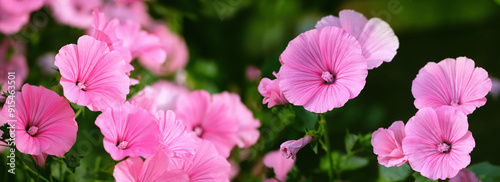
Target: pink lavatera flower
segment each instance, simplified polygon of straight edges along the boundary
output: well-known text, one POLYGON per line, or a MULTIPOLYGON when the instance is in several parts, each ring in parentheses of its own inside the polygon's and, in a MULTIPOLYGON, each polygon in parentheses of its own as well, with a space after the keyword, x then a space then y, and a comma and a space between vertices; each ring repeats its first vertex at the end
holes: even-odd
POLYGON ((451 178, 457 175, 460 170, 466 167, 471 162, 470 153, 475 146, 475 142, 470 131, 468 131, 468 127, 467 116, 462 112, 456 110, 448 106, 444 106, 435 110, 429 107, 420 109, 408 122, 406 126, 406 136, 403 140, 403 150, 407 156, 409 164, 414 170, 419 172, 424 176, 433 180, 451 178))
POLYGON ((281 156, 281 152, 278 150, 274 151, 272 151, 268 153, 264 156, 263 162, 266 167, 273 168, 275 174, 275 178, 281 181, 286 181, 287 174, 292 168, 294 164, 294 160, 285 158, 281 156))
POLYGON ((192 92, 179 98, 177 104, 176 113, 179 119, 185 123, 187 130, 194 131, 198 137, 205 139, 213 143, 219 154, 225 157, 229 156, 230 152, 235 145, 242 147, 247 147, 252 145, 257 141, 259 134, 257 129, 260 125, 259 121, 253 118, 252 114, 241 102, 239 96, 225 92, 220 94, 216 94, 211 98, 208 92, 201 90, 192 92))
POLYGON ((91 13, 93 9, 102 5, 102 0, 47 0, 47 2, 51 8, 55 19, 60 23, 84 29, 89 28, 92 22, 93 17, 91 13))
POLYGON ((115 105, 124 103, 129 92, 129 79, 126 73, 125 63, 119 53, 115 51, 110 51, 106 43, 89 36, 84 35, 78 39, 78 45, 73 44, 67 45, 61 48, 55 58, 55 66, 59 69, 62 76, 60 83, 64 90, 65 97, 70 101, 80 105, 86 106, 93 111, 102 111, 115 105))
POLYGON ((96 119, 95 124, 100 128, 101 132, 104 136, 103 142, 104 144, 104 148, 111 156, 115 160, 120 160, 127 156, 133 157, 137 157, 141 156, 146 158, 154 154, 159 145, 160 137, 160 131, 155 118, 151 113, 139 107, 126 102, 126 103, 107 110, 101 113, 96 119))
POLYGON ((120 22, 126 22, 124 21, 130 20, 134 22, 137 22, 143 26, 145 26, 149 25, 153 21, 151 17, 149 16, 147 7, 145 3, 140 1, 132 2, 128 3, 110 2, 109 1, 103 6, 102 10, 107 16, 109 20, 117 18, 120 22))
POLYGON ((276 79, 272 80, 268 78, 263 78, 260 82, 258 86, 258 90, 259 92, 264 98, 262 102, 264 104, 268 103, 268 108, 270 108, 276 105, 284 105, 289 103, 288 101, 283 94, 281 90, 279 84, 280 80, 277 73, 273 73, 276 77, 276 79))
POLYGON ((367 75, 366 62, 361 52, 361 48, 355 38, 345 31, 337 27, 330 26, 320 29, 313 29, 301 34, 290 42, 285 50, 280 57, 282 65, 278 74, 280 88, 287 100, 292 104, 303 106, 306 110, 317 113, 323 113, 333 109, 341 107, 349 100, 359 95, 365 84, 365 79, 367 75))
POLYGON ((380 128, 372 134, 371 145, 372 143, 374 153, 379 156, 377 158, 379 163, 387 167, 397 166, 401 166, 403 164, 407 162, 407 157, 403 151, 402 142, 406 135, 404 123, 401 121, 395 121, 388 129, 380 128))
POLYGON ((17 45, 20 42, 14 42, 16 41, 11 42, 8 38, 4 38, 4 39, 0 44, 0 83, 2 86, 1 91, 2 93, 8 91, 9 81, 9 72, 14 73, 15 78, 14 79, 14 84, 9 86, 15 86, 16 90, 19 90, 21 87, 28 74, 28 68, 26 58, 24 55, 24 50, 18 48, 15 46, 25 46, 21 44, 17 45), (13 51, 13 55, 8 55, 8 51, 13 51))
POLYGON ((172 158, 167 170, 181 170, 189 176, 189 182, 200 182, 204 181, 217 182, 229 182, 230 165, 228 161, 223 156, 219 155, 213 144, 210 142, 203 139, 199 141, 199 147, 196 151, 195 155, 190 158, 190 160, 186 160, 181 158, 172 158))
POLYGON ((45 0, 0 0, 0 9, 2 13, 7 13, 17 15, 23 14, 27 14, 29 15, 30 13, 39 9, 42 7, 45 0))
POLYGON ((251 65, 249 66, 247 66, 245 70, 245 76, 247 80, 252 81, 256 81, 261 78, 261 70, 255 66, 251 65))
MULTIPOLYGON (((21 92, 16 92, 14 97, 15 105, 15 118, 10 117, 7 105, 4 105, 1 115, 8 120, 16 120, 15 125, 15 135, 16 147, 21 153, 33 155, 36 161, 40 166, 44 166, 47 155, 54 155, 61 158, 72 147, 76 140, 78 127, 75 118, 75 114, 68 101, 54 92, 41 86, 33 86, 26 84, 22 87, 21 92)), ((5 124, 6 120, 1 120, 0 125, 5 124)))
POLYGON ((454 177, 449 179, 449 182, 481 182, 475 174, 475 173, 470 170, 466 168, 462 168, 464 169, 460 170, 458 174, 454 177))
POLYGON ((312 141, 312 137, 309 135, 307 135, 307 136, 298 140, 290 140, 285 142, 280 145, 280 150, 284 158, 288 159, 290 158, 294 160, 296 159, 296 154, 297 154, 299 150, 312 141))
POLYGON ((483 68, 475 67, 474 61, 465 57, 460 57, 456 59, 446 59, 438 63, 430 62, 425 65, 419 72, 417 76, 413 81, 412 88, 412 93, 415 98, 415 106, 419 109, 426 107, 431 107, 435 108, 446 105, 451 106, 458 110, 468 114, 472 113, 477 108, 482 106, 487 102, 485 97, 492 88, 492 82, 488 76, 488 74, 483 68))
POLYGON ((6 34, 8 35, 13 34, 19 31, 24 25, 28 23, 30 15, 29 13, 18 14, 14 14, 6 12, 4 12, 1 9, 2 13, 0 13, 0 33, 6 34))
POLYGON ((116 181, 121 182, 127 181, 128 182, 147 182, 156 181, 185 182, 189 181, 189 176, 181 170, 166 170, 170 163, 170 157, 162 150, 157 150, 155 154, 148 158, 144 161, 139 157, 131 157, 121 162, 116 165, 114 170, 113 175, 116 181))
POLYGON ((187 46, 184 39, 175 33, 170 31, 166 25, 161 23, 155 23, 149 26, 149 30, 151 34, 157 36, 159 39, 161 47, 167 54, 165 62, 160 62, 154 57, 148 56, 146 55, 139 58, 140 63, 145 67, 151 70, 154 74, 159 75, 169 75, 174 73, 184 68, 187 64, 189 55, 187 46))
POLYGON ((174 157, 187 158, 195 154, 195 149, 198 148, 198 144, 195 139, 196 139, 195 134, 191 131, 188 132, 183 122, 177 119, 175 113, 169 109, 167 112, 160 110, 156 114, 156 120, 160 130, 161 135, 160 139, 161 147, 169 156, 174 157))
POLYGON ((399 47, 399 40, 389 25, 384 21, 378 18, 372 18, 368 20, 362 14, 352 10, 343 10, 339 12, 339 18, 331 15, 324 17, 316 23, 316 28, 319 29, 330 26, 338 27, 343 29, 356 38, 361 47, 363 56, 366 58, 367 64, 367 68, 371 69, 379 67, 384 62, 390 62, 396 54, 399 47))
POLYGON ((168 110, 175 110, 176 108, 177 101, 181 96, 189 93, 188 89, 186 88, 167 81, 161 80, 149 86, 147 86, 130 99, 129 102, 132 104, 137 105, 149 111, 154 114, 159 110, 167 111, 168 110))

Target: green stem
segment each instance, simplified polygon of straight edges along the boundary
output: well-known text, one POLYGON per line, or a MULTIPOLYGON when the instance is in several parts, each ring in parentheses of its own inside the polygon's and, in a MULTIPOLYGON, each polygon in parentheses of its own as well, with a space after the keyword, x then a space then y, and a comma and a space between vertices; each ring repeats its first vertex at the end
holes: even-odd
POLYGON ((82 110, 84 110, 82 107, 80 110, 79 108, 75 115, 75 119, 81 114, 82 110))
POLYGON ((331 153, 332 155, 330 144, 328 132, 328 128, 326 120, 324 118, 324 114, 320 114, 320 120, 319 122, 322 129, 324 138, 326 145, 326 153, 329 163, 330 168, 328 172, 329 177, 330 181, 333 181, 333 175, 334 167, 332 158, 331 153))
POLYGON ((60 164, 60 179, 61 181, 65 181, 64 178, 64 176, 65 172, 63 166, 64 168, 64 163, 61 159, 60 164))
POLYGON ((23 167, 35 175, 37 175, 38 180, 39 179, 42 179, 43 181, 50 182, 50 181, 42 176, 38 173, 34 171, 25 164, 23 165, 26 167, 23 167))

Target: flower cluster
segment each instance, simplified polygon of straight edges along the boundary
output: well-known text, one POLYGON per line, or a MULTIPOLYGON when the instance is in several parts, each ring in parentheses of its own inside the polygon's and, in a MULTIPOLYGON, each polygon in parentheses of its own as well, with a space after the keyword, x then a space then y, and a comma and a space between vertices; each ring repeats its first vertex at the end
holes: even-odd
POLYGON ((424 176, 434 180, 439 179, 453 178, 461 171, 465 171, 471 160, 469 153, 476 147, 474 139, 468 128, 467 114, 471 114, 476 108, 485 104, 486 100, 485 96, 491 89, 492 83, 484 69, 475 67, 474 61, 465 57, 460 57, 456 59, 446 59, 438 63, 430 62, 422 68, 413 82, 412 91, 415 101, 415 106, 420 110, 405 124, 401 121, 395 121, 388 129, 380 128, 372 134, 372 144, 374 148, 374 153, 378 155, 378 162, 386 167, 395 166, 400 166, 408 161, 410 165, 414 170, 419 172, 424 176))

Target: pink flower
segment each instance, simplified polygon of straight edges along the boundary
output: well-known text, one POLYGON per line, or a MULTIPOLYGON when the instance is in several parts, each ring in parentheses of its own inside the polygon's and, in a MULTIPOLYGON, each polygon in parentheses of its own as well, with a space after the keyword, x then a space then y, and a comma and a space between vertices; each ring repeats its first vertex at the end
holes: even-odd
POLYGON ((94 8, 101 6, 102 3, 101 0, 47 0, 47 1, 53 12, 55 19, 63 24, 85 29, 91 26, 93 17, 91 13, 94 8))
POLYGON ((246 77, 249 81, 255 81, 261 78, 261 73, 260 69, 259 69, 256 67, 252 65, 248 66, 247 65, 245 73, 246 77))
POLYGON ((276 105, 284 105, 289 103, 288 101, 283 94, 283 93, 280 88, 279 84, 280 80, 277 73, 273 73, 277 78, 273 80, 271 80, 268 78, 263 78, 259 84, 258 89, 260 93, 264 98, 262 102, 264 104, 268 103, 268 108, 270 108, 276 105))
POLYGON ((366 61, 361 53, 361 49, 355 38, 343 30, 332 26, 321 29, 314 29, 301 34, 290 42, 285 50, 280 57, 282 64, 279 73, 279 85, 285 97, 291 104, 304 106, 306 110, 317 113, 323 113, 334 108, 342 107, 348 100, 357 96, 364 87, 367 74, 366 61))
POLYGON ((457 60, 448 58, 438 63, 430 62, 421 69, 420 70, 417 76, 413 81, 412 88, 412 93, 415 98, 415 106, 419 109, 426 107, 431 107, 436 108, 445 105, 453 106, 456 109, 468 114, 472 113, 477 108, 482 106, 487 102, 485 97, 492 87, 492 81, 488 78, 488 74, 484 69, 476 67, 474 61, 465 57, 460 57, 456 59, 457 60))
POLYGON ((107 110, 101 113, 96 119, 95 124, 100 128, 101 132, 104 136, 104 148, 111 156, 115 160, 120 160, 127 156, 133 157, 137 157, 141 156, 146 158, 154 154, 159 145, 160 133, 155 117, 147 111, 137 106, 132 105, 127 102, 126 103, 107 110))
POLYGON ((171 158, 171 162, 167 169, 168 170, 181 170, 185 172, 189 177, 190 182, 208 181, 215 182, 224 182, 229 181, 230 165, 226 159, 222 156, 220 156, 214 146, 211 142, 205 140, 201 140, 194 156, 190 158, 190 161, 180 158, 171 158))
POLYGON ((0 0, 0 10, 2 11, 2 15, 4 13, 8 13, 18 15, 23 14, 27 14, 29 15, 30 13, 39 9, 43 6, 44 0, 0 0))
POLYGON ((380 128, 377 131, 373 132, 371 142, 373 146, 374 153, 379 156, 377 158, 379 163, 387 167, 400 166, 405 163, 408 159, 406 155, 405 155, 403 151, 402 142, 406 135, 405 132, 405 127, 403 121, 395 121, 388 129, 380 128))
POLYGON ((195 141, 196 137, 191 131, 187 132, 185 126, 182 121, 176 119, 175 113, 169 109, 167 112, 160 110, 156 114, 157 124, 159 125, 160 133, 162 134, 160 138, 160 142, 163 148, 169 156, 174 157, 181 157, 186 158, 193 155, 195 152, 195 150, 198 146, 197 142, 195 141))
POLYGON ((15 90, 19 90, 21 87, 28 74, 28 68, 25 55, 24 57, 24 50, 19 50, 22 48, 17 48, 15 47, 18 42, 11 42, 6 36, 0 45, 0 77, 1 91, 2 93, 7 91, 9 86, 14 86, 15 90), (8 85, 9 79, 9 72, 14 73, 12 77, 14 77, 14 85, 8 85), (6 54, 10 51, 13 51, 13 54, 9 56, 6 54))
POLYGON ((30 15, 30 13, 16 14, 9 13, 7 12, 3 12, 2 7, 0 7, 1 12, 3 13, 0 13, 0 33, 6 34, 8 35, 13 34, 19 31, 24 25, 28 23, 30 15))
POLYGON ((307 135, 307 136, 298 140, 290 140, 285 142, 280 145, 280 150, 284 158, 285 157, 287 159, 291 158, 294 160, 296 159, 296 155, 301 148, 302 148, 310 142, 312 141, 312 137, 309 135, 307 135))
POLYGON ((184 87, 176 85, 170 82, 161 80, 155 83, 150 86, 146 86, 144 89, 139 92, 129 100, 131 104, 137 105, 149 111, 154 114, 159 110, 167 111, 168 110, 175 110, 177 101, 181 96, 189 93, 188 89, 184 87))
POLYGON ((165 170, 169 165, 170 161, 169 156, 162 150, 158 150, 155 154, 151 156, 144 161, 139 157, 132 157, 125 160, 117 164, 116 165, 113 172, 113 175, 116 181, 144 182, 155 181, 169 181, 178 182, 189 181, 189 177, 183 171, 179 170, 165 170))
POLYGON ((65 97, 70 101, 87 107, 93 111, 102 111, 117 104, 125 102, 129 89, 129 79, 126 73, 125 63, 119 53, 115 51, 110 51, 106 43, 95 39, 92 37, 84 35, 78 39, 78 45, 70 44, 61 48, 55 58, 55 66, 59 68, 62 77, 60 82, 64 90, 65 97))
POLYGON ((185 42, 183 38, 176 34, 170 31, 165 24, 158 24, 151 25, 150 33, 158 37, 160 42, 161 48, 167 53, 166 61, 160 62, 156 60, 151 57, 141 56, 139 60, 142 65, 147 68, 151 70, 154 74, 159 75, 168 75, 176 72, 184 68, 188 61, 188 49, 185 42))
POLYGON ((462 168, 464 169, 460 170, 458 174, 454 177, 449 179, 449 182, 481 182, 477 177, 474 172, 473 172, 466 168, 462 168))
POLYGON ((67 101, 56 93, 41 86, 33 86, 26 84, 22 88, 21 92, 17 92, 13 95, 15 104, 15 115, 10 115, 7 104, 3 107, 2 113, 3 117, 9 120, 16 120, 15 124, 15 135, 16 147, 21 153, 33 155, 39 165, 43 167, 47 155, 54 155, 60 157, 64 155, 72 147, 76 140, 78 127, 75 118, 75 114, 67 101))
POLYGON ((488 93, 494 98, 492 99, 497 99, 499 97, 500 93, 500 80, 498 78, 492 77, 491 76, 492 86, 491 91, 488 93))
POLYGON ((335 17, 331 15, 324 17, 316 23, 316 28, 319 29, 330 26, 338 27, 343 29, 353 36, 358 40, 361 47, 363 56, 367 59, 367 68, 372 69, 380 66, 384 62, 390 62, 396 54, 399 47, 399 43, 398 39, 389 25, 379 18, 372 18, 368 20, 360 13, 353 10, 343 10, 339 12, 339 17, 335 17))
POLYGON ((406 126, 406 136, 403 140, 403 150, 407 156, 411 167, 416 171, 420 172, 424 176, 433 180, 450 178, 455 176, 458 172, 469 164, 471 159, 469 154, 475 146, 475 142, 470 131, 468 131, 467 115, 448 106, 444 106, 435 110, 429 107, 420 109, 414 117, 410 118, 406 126))
POLYGON ((134 22, 138 22, 140 24, 144 26, 146 26, 150 24, 152 20, 148 13, 148 11, 147 7, 145 3, 140 1, 136 1, 136 2, 127 3, 109 2, 105 4, 102 10, 108 16, 108 20, 116 18, 117 19, 121 22, 126 22, 124 21, 130 20, 134 22))
POLYGON ((281 156, 281 152, 278 150, 274 151, 272 151, 268 153, 264 156, 263 162, 266 167, 273 168, 275 174, 275 178, 281 181, 286 181, 287 174, 292 168, 294 164, 294 160, 290 159, 284 158, 281 156))
POLYGON ((259 133, 257 129, 260 125, 259 121, 253 118, 252 114, 241 102, 239 96, 225 92, 220 94, 215 94, 211 100, 210 95, 207 91, 200 90, 180 97, 177 103, 176 113, 179 119, 183 121, 189 131, 194 131, 200 138, 205 139, 213 143, 221 156, 228 157, 233 147, 238 144, 241 147, 247 147, 254 144, 259 137, 259 133))

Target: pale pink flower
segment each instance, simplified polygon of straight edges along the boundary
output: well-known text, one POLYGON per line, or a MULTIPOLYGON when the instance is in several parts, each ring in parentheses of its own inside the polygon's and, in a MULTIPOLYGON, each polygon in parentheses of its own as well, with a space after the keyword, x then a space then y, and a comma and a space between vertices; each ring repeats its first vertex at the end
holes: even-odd
POLYGON ((474 61, 465 57, 458 57, 456 60, 449 58, 438 63, 430 62, 425 65, 419 72, 417 76, 413 81, 412 88, 412 93, 415 98, 415 106, 419 109, 426 107, 431 107, 436 108, 445 105, 451 106, 458 110, 468 114, 472 113, 477 108, 482 106, 487 102, 485 97, 492 87, 492 83, 487 73, 483 68, 475 67, 474 61))
POLYGON ((78 45, 73 44, 67 45, 61 48, 55 58, 55 66, 58 67, 62 76, 60 83, 64 90, 65 97, 70 101, 80 105, 86 106, 93 111, 102 111, 117 104, 125 102, 126 96, 129 92, 129 79, 126 73, 125 63, 119 53, 115 51, 110 51, 106 43, 95 39, 92 37, 84 35, 78 39, 78 45))
POLYGON ((252 65, 246 67, 245 74, 246 78, 250 81, 255 81, 261 78, 261 70, 256 67, 252 65))
POLYGON ((339 12, 339 17, 335 17, 331 15, 324 17, 316 23, 316 28, 319 29, 330 26, 338 27, 343 29, 353 36, 358 40, 361 47, 363 56, 366 58, 368 69, 372 69, 380 66, 384 62, 390 62, 396 54, 399 47, 399 40, 389 25, 384 21, 378 18, 372 18, 368 21, 362 14, 352 10, 343 10, 339 12))
POLYGON ((42 7, 45 0, 0 0, 0 10, 2 13, 7 13, 17 15, 23 14, 27 14, 29 15, 30 13, 39 9, 42 7))
POLYGON ((4 38, 4 39, 0 45, 0 76, 1 92, 5 92, 8 90, 8 86, 14 86, 15 90, 19 90, 21 87, 28 74, 28 68, 26 58, 24 55, 24 50, 19 50, 20 48, 15 48, 17 42, 11 43, 8 38, 4 38), (14 77, 13 81, 15 82, 13 85, 9 84, 9 72, 14 73, 12 77, 14 77), (14 52, 10 57, 6 54, 10 51, 14 52))
POLYGON ((151 113, 139 107, 126 102, 127 103, 116 106, 101 113, 96 119, 95 124, 100 128, 101 132, 104 136, 103 142, 104 144, 104 148, 111 156, 115 160, 120 160, 127 156, 133 157, 137 157, 141 156, 146 158, 154 154, 159 145, 160 137, 160 131, 155 118, 151 113))
POLYGON ((310 142, 312 141, 312 137, 309 135, 307 135, 307 136, 298 140, 291 140, 284 142, 280 145, 280 150, 284 158, 288 159, 290 158, 294 160, 296 159, 296 155, 301 148, 302 148, 310 142))
POLYGON ((192 182, 208 181, 213 182, 229 182, 230 165, 228 161, 222 156, 220 156, 212 143, 206 140, 200 140, 199 147, 196 151, 195 155, 190 158, 190 160, 186 160, 181 158, 172 158, 167 170, 181 170, 189 176, 189 181, 192 182))
POLYGON ((166 170, 170 163, 170 159, 168 155, 162 150, 157 150, 155 154, 151 156, 144 161, 139 157, 131 157, 117 164, 116 165, 113 172, 113 175, 116 181, 120 182, 124 181, 137 182, 166 181, 175 182, 186 182, 190 180, 187 174, 180 170, 166 170))
POLYGON ((497 99, 499 97, 500 93, 500 80, 498 78, 492 77, 491 76, 492 86, 491 91, 488 93, 494 98, 492 99, 497 99))
POLYGON ((282 90, 281 90, 279 85, 280 79, 278 74, 274 73, 273 73, 277 78, 273 80, 271 80, 268 78, 263 78, 260 82, 258 86, 258 90, 259 92, 264 98, 262 102, 264 104, 268 103, 268 108, 270 108, 276 105, 284 105, 289 103, 288 101, 283 94, 282 90))
POLYGON ((52 10, 55 19, 60 23, 80 28, 85 29, 89 27, 92 23, 93 17, 91 13, 93 9, 102 5, 102 0, 47 0, 48 3, 52 10))
POLYGON ((215 94, 211 100, 209 92, 201 90, 195 91, 180 97, 177 103, 176 113, 179 119, 183 121, 187 127, 187 130, 194 131, 198 137, 205 139, 213 143, 219 154, 225 157, 229 156, 230 152, 235 145, 242 147, 247 147, 254 144, 259 137, 259 133, 257 129, 260 125, 259 121, 253 118, 252 114, 241 102, 239 96, 225 92, 220 94, 215 94))
POLYGON ((197 142, 195 141, 196 137, 194 133, 190 131, 188 132, 183 122, 177 119, 175 114, 173 111, 169 110, 166 112, 159 110, 156 114, 157 124, 159 125, 160 133, 161 133, 160 140, 162 147, 167 153, 170 157, 179 157, 186 158, 192 156, 195 152, 195 150, 198 146, 197 142))
POLYGON ((405 155, 403 151, 402 142, 405 136, 406 136, 405 131, 404 123, 401 121, 395 121, 388 129, 380 128, 372 134, 371 145, 372 143, 374 153, 379 156, 377 158, 379 163, 387 167, 397 166, 401 166, 402 164, 406 163, 408 159, 406 155, 405 155))
POLYGON ((17 14, 13 14, 5 12, 4 13, 1 9, 2 13, 0 13, 0 33, 6 34, 8 35, 13 34, 19 31, 24 25, 28 23, 30 15, 30 13, 17 14))
POLYGON ((148 25, 152 22, 152 18, 149 16, 147 7, 145 3, 140 1, 135 1, 137 2, 125 3, 109 2, 105 4, 102 10, 107 16, 108 20, 115 19, 115 18, 119 20, 120 22, 124 22, 128 20, 130 20, 134 22, 137 22, 143 26, 147 26, 148 25))
POLYGON ((280 155, 282 155, 280 151, 279 150, 275 150, 268 153, 264 156, 263 162, 266 167, 273 168, 275 174, 275 178, 281 181, 286 181, 287 174, 292 168, 294 164, 294 160, 285 158, 280 155))
POLYGON ((433 180, 450 178, 455 176, 462 169, 468 166, 471 160, 469 153, 475 148, 475 142, 470 131, 468 131, 468 127, 467 116, 462 112, 456 110, 448 106, 444 106, 435 110, 429 107, 423 108, 418 111, 415 116, 411 118, 406 125, 406 136, 403 140, 403 150, 407 156, 409 164, 414 170, 419 172, 424 176, 433 180))
POLYGON ((475 174, 475 173, 470 170, 466 168, 462 168, 464 169, 460 170, 458 174, 454 177, 449 179, 449 182, 481 182, 481 180, 479 180, 475 174))
POLYGON ((188 61, 188 49, 185 42, 183 38, 176 34, 170 31, 166 25, 158 23, 150 26, 150 33, 158 37, 160 41, 161 48, 166 52, 167 56, 165 62, 158 62, 157 60, 153 59, 154 57, 141 56, 139 60, 142 65, 147 68, 151 70, 154 74, 159 75, 168 75, 176 72, 184 68, 188 61))
POLYGON ((131 104, 137 105, 149 111, 154 114, 159 110, 167 111, 168 110, 175 110, 176 108, 177 101, 179 98, 181 96, 189 93, 188 89, 182 86, 177 85, 167 81, 161 80, 149 86, 147 86, 139 92, 129 100, 131 104))
POLYGON ((3 117, 12 120, 16 120, 15 125, 15 135, 16 147, 21 153, 33 155, 39 165, 43 167, 47 155, 54 155, 58 157, 62 157, 72 147, 76 140, 78 127, 75 118, 75 114, 68 101, 54 92, 41 86, 33 86, 26 84, 22 88, 21 92, 16 92, 14 97, 15 107, 14 118, 9 115, 7 103, 4 106, 2 112, 3 117))
POLYGON ((323 113, 332 109, 342 107, 348 100, 358 96, 365 84, 367 74, 366 61, 361 53, 361 49, 355 38, 345 31, 336 27, 330 26, 320 29, 313 29, 301 34, 290 42, 285 50, 280 57, 282 65, 278 74, 280 80, 279 85, 285 97, 291 104, 304 106, 306 110, 317 113, 323 113))
POLYGON ((44 54, 37 59, 38 66, 39 66, 43 74, 48 75, 52 75, 58 73, 54 68, 55 68, 54 61, 55 63, 55 53, 51 52, 49 52, 44 54))

